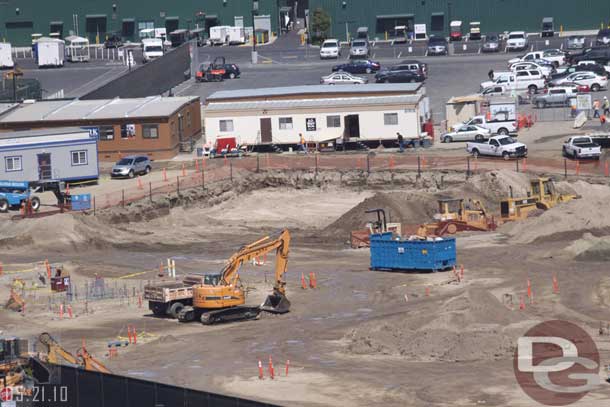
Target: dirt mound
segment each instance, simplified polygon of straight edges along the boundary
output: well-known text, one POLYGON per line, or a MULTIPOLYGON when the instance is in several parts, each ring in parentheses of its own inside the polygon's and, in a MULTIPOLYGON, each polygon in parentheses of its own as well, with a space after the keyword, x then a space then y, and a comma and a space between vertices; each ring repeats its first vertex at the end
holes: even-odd
POLYGON ((564 193, 573 191, 582 198, 560 204, 536 217, 527 219, 523 221, 510 223, 502 227, 501 231, 511 237, 514 242, 521 243, 530 243, 539 239, 552 238, 564 238, 572 240, 580 239, 583 232, 594 231, 596 235, 610 234, 610 219, 607 215, 607 209, 610 198, 610 187, 603 185, 594 185, 581 181, 569 184, 565 182, 556 183, 557 189, 564 193))
POLYGON ((109 246, 115 238, 119 238, 119 233, 113 229, 101 223, 94 218, 76 214, 59 214, 53 216, 15 221, 8 220, 0 222, 0 228, 3 232, 0 241, 0 249, 10 249, 14 250, 23 249, 44 249, 65 251, 66 250, 84 248, 100 248, 109 246))
POLYGON ((498 171, 490 171, 473 177, 468 180, 461 189, 461 192, 464 197, 469 197, 482 200, 488 210, 493 211, 497 208, 500 201, 510 196, 511 190, 514 197, 526 196, 529 189, 530 178, 525 174, 506 170, 500 170, 498 171))
POLYGON ((572 258, 579 261, 594 261, 598 262, 610 260, 610 238, 597 237, 589 233, 585 233, 582 238, 575 241, 570 245, 564 249, 562 254, 566 257, 572 258))
POLYGON ((348 236, 351 231, 366 228, 366 223, 376 220, 376 214, 365 214, 366 210, 381 208, 385 210, 388 222, 398 222, 404 224, 416 224, 420 222, 424 219, 428 219, 436 210, 437 206, 435 200, 434 195, 422 193, 401 193, 390 192, 386 193, 377 193, 373 196, 366 199, 345 213, 334 222, 323 230, 323 234, 329 236, 348 236))
POLYGON ((345 351, 350 354, 386 355, 401 356, 413 361, 466 361, 502 359, 510 356, 515 335, 511 331, 510 324, 519 321, 492 295, 484 289, 472 289, 461 295, 447 300, 439 307, 417 315, 406 313, 359 327, 351 331, 347 338, 349 343, 345 351))

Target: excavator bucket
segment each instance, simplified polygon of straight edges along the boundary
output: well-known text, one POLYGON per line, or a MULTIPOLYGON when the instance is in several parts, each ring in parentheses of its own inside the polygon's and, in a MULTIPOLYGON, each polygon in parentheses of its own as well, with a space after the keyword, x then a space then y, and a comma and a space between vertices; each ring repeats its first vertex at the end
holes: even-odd
POLYGON ((268 312, 277 314, 281 314, 289 312, 291 304, 284 294, 282 294, 277 291, 269 295, 264 303, 261 307, 261 310, 268 312))

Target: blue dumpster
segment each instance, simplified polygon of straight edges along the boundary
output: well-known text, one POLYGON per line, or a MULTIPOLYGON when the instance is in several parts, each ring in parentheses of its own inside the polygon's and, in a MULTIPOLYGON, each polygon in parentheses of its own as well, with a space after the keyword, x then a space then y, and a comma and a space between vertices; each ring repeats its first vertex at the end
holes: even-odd
POLYGON ((71 203, 71 209, 74 211, 91 210, 91 194, 77 194, 71 195, 70 199, 71 203))
POLYGON ((456 243, 455 238, 444 238, 441 240, 407 240, 393 239, 393 234, 390 232, 379 234, 372 234, 370 237, 370 268, 373 270, 430 270, 434 271, 452 268, 456 263, 456 243))

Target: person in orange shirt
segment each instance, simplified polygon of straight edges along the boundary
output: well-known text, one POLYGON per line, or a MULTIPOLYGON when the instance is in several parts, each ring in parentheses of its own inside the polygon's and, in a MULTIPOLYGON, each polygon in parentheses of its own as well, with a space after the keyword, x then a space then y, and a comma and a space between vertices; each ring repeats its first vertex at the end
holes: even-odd
POLYGON ((596 99, 593 103, 593 109, 594 111, 593 118, 599 118, 600 116, 600 111, 599 113, 600 107, 600 103, 599 99, 596 99))

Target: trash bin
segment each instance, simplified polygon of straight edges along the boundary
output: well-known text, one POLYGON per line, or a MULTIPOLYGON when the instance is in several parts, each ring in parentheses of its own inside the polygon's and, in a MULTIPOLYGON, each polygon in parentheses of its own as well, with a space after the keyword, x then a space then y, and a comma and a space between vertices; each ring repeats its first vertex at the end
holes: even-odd
POLYGON ((197 157, 203 157, 204 153, 203 155, 203 148, 201 147, 197 147, 196 150, 197 157))

